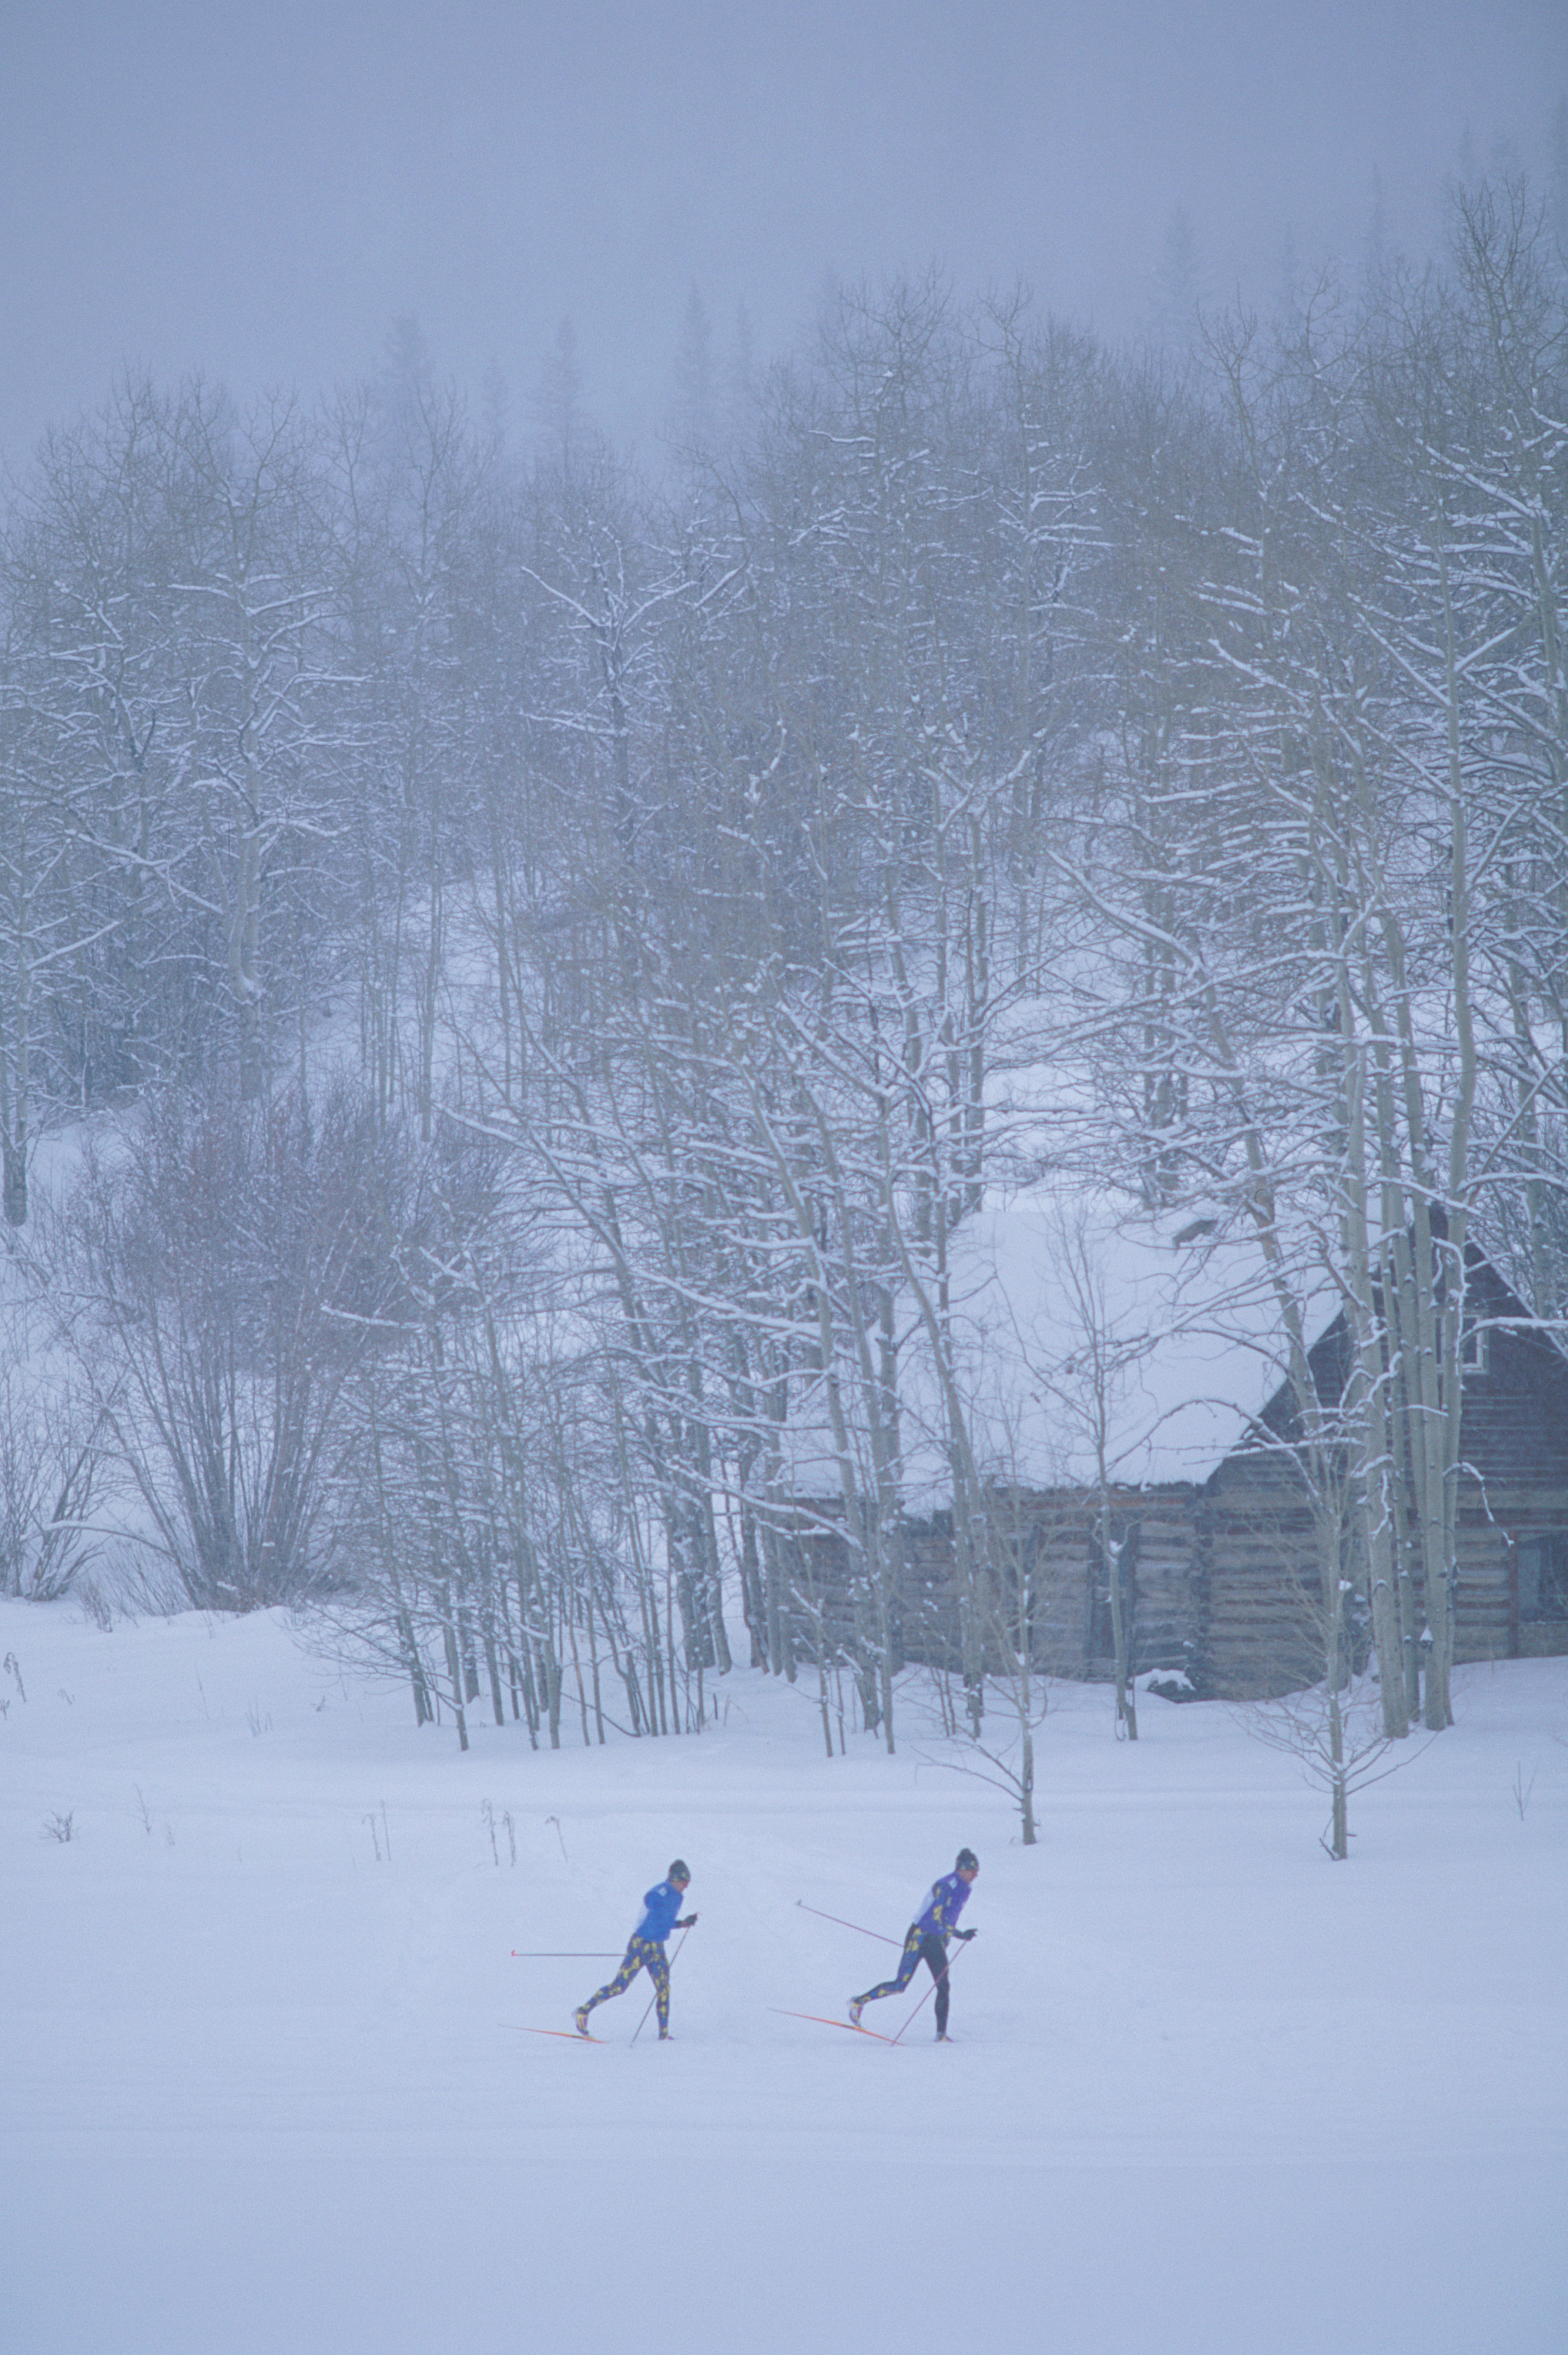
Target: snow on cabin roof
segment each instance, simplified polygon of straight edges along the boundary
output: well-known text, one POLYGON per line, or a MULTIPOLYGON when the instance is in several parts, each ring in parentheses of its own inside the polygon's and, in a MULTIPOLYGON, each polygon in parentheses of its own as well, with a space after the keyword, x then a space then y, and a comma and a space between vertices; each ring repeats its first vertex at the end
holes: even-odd
MULTIPOLYGON (((1229 1234, 1191 1209, 1157 1218, 1107 1193, 1040 1186, 972 1215, 950 1237, 948 1284, 955 1384, 981 1474, 1032 1487, 1093 1486, 1104 1476, 1119 1487, 1202 1481, 1243 1438, 1285 1374, 1280 1302, 1255 1233, 1229 1234)), ((901 1474, 905 1501, 914 1510, 933 1510, 950 1496, 947 1416, 918 1296, 907 1286, 899 1303, 901 1474)), ((832 1495, 838 1486, 820 1399, 805 1399, 791 1441, 796 1494, 832 1495)), ((1287 1254, 1286 1278, 1302 1306, 1309 1342, 1329 1323, 1338 1304, 1303 1245, 1287 1254)))

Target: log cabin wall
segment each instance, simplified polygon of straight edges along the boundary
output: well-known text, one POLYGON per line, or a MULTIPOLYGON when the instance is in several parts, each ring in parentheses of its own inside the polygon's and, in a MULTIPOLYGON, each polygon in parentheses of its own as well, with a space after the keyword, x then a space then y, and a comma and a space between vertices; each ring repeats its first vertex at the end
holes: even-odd
MULTIPOLYGON (((1019 1500, 1026 1558, 1036 1595, 1034 1657, 1046 1673, 1100 1681, 1115 1672, 1109 1608, 1109 1576, 1103 1550, 1100 1499, 1093 1492, 1062 1490, 1033 1493, 1019 1500)), ((1198 1490, 1187 1483, 1142 1489, 1113 1488, 1106 1500, 1113 1544, 1123 1550, 1123 1593, 1131 1672, 1158 1669, 1193 1674, 1199 1596, 1198 1490)))
MULTIPOLYGON (((1210 1485, 1113 1492, 1113 1531, 1126 1546, 1132 1672, 1181 1671, 1197 1695, 1243 1700, 1300 1689, 1321 1675, 1320 1574, 1311 1513, 1279 1458, 1232 1459, 1210 1485)), ((1551 1603, 1568 1601, 1568 1483, 1470 1478, 1466 1479, 1458 1523, 1456 1658, 1462 1661, 1568 1652, 1568 1611, 1552 1612, 1551 1603)), ((1038 1492, 1012 1500, 1032 1589, 1031 1656, 1044 1674, 1096 1682, 1114 1675, 1095 1498, 1081 1491, 1038 1492)), ((907 1524, 893 1629, 895 1669, 912 1663, 961 1674, 965 1646, 950 1516, 907 1524)), ((783 1541, 793 1589, 790 1613, 795 1657, 846 1657, 854 1629, 848 1550, 841 1537, 819 1531, 783 1541)), ((997 1648, 982 1610, 976 1642, 987 1667, 997 1666, 997 1648)))
POLYGON ((1300 1689, 1322 1674, 1323 1647, 1319 1629, 1317 1559, 1310 1516, 1297 1499, 1260 1494, 1244 1501, 1231 1499, 1212 1504, 1208 1518, 1206 1612, 1201 1645, 1197 1647, 1194 1680, 1204 1695, 1247 1700, 1300 1689))
MULTIPOLYGON (((1128 1543, 1129 1663, 1132 1673, 1182 1672, 1194 1695, 1244 1699, 1296 1689, 1321 1674, 1321 1639, 1317 1630, 1318 1572, 1313 1526, 1299 1487, 1277 1458, 1261 1458, 1228 1482, 1114 1491, 1110 1502, 1114 1535, 1128 1543)), ((1037 1589, 1035 1658, 1048 1673, 1091 1681, 1108 1680, 1115 1671, 1095 1498, 1068 1490, 1028 1499, 1037 1589)))
MULTIPOLYGON (((1005 1493, 994 1501, 991 1522, 1029 1581, 1031 1658, 1047 1674, 1095 1681, 1114 1675, 1106 1572, 1102 1557, 1100 1498, 1094 1491, 1061 1489, 1005 1493)), ((1124 1580, 1132 1669, 1195 1672, 1202 1571, 1200 1492, 1188 1483, 1153 1488, 1113 1490, 1108 1497, 1113 1542, 1125 1548, 1124 1580)), ((994 1593, 982 1576, 974 1598, 960 1595, 951 1515, 940 1514, 906 1529, 898 1624, 900 1659, 958 1672, 965 1659, 965 1609, 976 1614, 969 1639, 989 1667, 998 1660, 996 1618, 1003 1611, 1017 1626, 1017 1573, 1009 1568, 994 1593)))

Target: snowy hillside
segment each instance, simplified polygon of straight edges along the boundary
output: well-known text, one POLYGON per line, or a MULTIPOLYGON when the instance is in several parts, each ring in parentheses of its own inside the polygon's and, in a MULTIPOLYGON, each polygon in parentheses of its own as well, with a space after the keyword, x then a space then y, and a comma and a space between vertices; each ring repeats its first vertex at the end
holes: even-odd
MULTIPOLYGON (((721 1729, 698 1737, 530 1754, 518 1729, 476 1731, 471 1753, 412 1724, 406 1693, 346 1685, 299 1648, 281 1614, 94 1627, 69 1605, 0 1604, 0 1992, 5 2012, 0 2343, 26 2355, 387 2355, 434 2348, 883 2355, 928 2344, 1088 2355, 1131 2345, 1177 2355, 1554 2355, 1568 2339, 1563 1970, 1568 1934, 1568 1661, 1460 1670, 1457 1728, 1356 1803, 1352 1862, 1334 1868, 1316 1845, 1320 1797, 1221 1707, 1148 1705, 1137 1746, 1114 1744, 1104 1691, 1058 1687, 1040 1740, 1041 1844, 1019 1848, 1002 1796, 948 1770, 906 1698, 901 1753, 824 1760, 812 1707, 778 1683, 737 1672, 721 1729), (786 2014, 837 2014, 894 1950, 802 1911, 800 1901, 896 1939, 920 1888, 967 1841, 982 1859, 954 1983, 953 2048, 933 2044, 928 2004, 898 2050, 786 2014), (698 1923, 674 1971, 674 2043, 634 2038, 647 1985, 595 2016, 600 2049, 515 2032, 568 2022, 611 1961, 514 1961, 512 1947, 620 1951, 646 1890, 677 1851, 691 1860, 698 1923)), ((919 1987, 869 2017, 891 2029, 913 2010, 919 1987)))

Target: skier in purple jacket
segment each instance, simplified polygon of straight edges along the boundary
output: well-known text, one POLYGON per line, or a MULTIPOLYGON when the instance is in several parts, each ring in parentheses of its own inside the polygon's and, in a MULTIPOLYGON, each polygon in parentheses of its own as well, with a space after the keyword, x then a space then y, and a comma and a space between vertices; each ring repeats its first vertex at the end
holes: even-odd
POLYGON ((678 1858, 671 1863, 666 1879, 645 1894, 643 1916, 633 1934, 617 1974, 577 2009, 573 2019, 579 2034, 589 2036, 588 2016, 596 2006, 624 1992, 641 1970, 646 1968, 655 1985, 660 2041, 669 2040, 669 1976, 665 1944, 671 1928, 688 1929, 698 1919, 695 1913, 677 1919, 690 1877, 688 1866, 678 1858))
POLYGON ((897 1976, 851 2000, 848 2009, 849 2023, 858 2026, 864 2005, 905 1989, 922 1960, 925 1961, 936 1984, 935 2029, 937 2041, 948 2041, 949 1988, 947 1939, 951 1936, 968 1942, 976 1933, 955 1926, 978 1871, 977 1857, 966 1847, 959 1851, 953 1872, 938 1880, 928 1892, 923 1908, 907 1932, 897 1976))

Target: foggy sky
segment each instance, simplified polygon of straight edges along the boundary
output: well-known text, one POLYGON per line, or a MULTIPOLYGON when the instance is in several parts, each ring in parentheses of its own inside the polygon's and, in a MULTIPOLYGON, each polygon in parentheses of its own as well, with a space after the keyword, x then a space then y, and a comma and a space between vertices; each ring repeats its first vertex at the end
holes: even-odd
POLYGON ((474 385, 497 367, 510 388, 515 432, 527 434, 524 400, 562 313, 575 322, 589 406, 617 433, 656 432, 688 288, 699 288, 721 346, 743 302, 763 354, 795 336, 829 272, 847 281, 940 263, 962 290, 1027 276, 1041 304, 1116 334, 1138 321, 1175 207, 1189 217, 1210 288, 1268 299, 1288 226, 1303 256, 1360 257, 1378 182, 1393 240, 1418 246, 1433 234, 1433 197, 1467 137, 1485 162, 1500 136, 1539 163, 1552 107, 1568 88, 1568 6, 1561 0, 0 0, 0 457, 18 464, 46 426, 101 400, 127 361, 171 379, 197 366, 248 393, 273 382, 315 390, 371 371, 396 316, 418 318, 440 368, 474 385))

